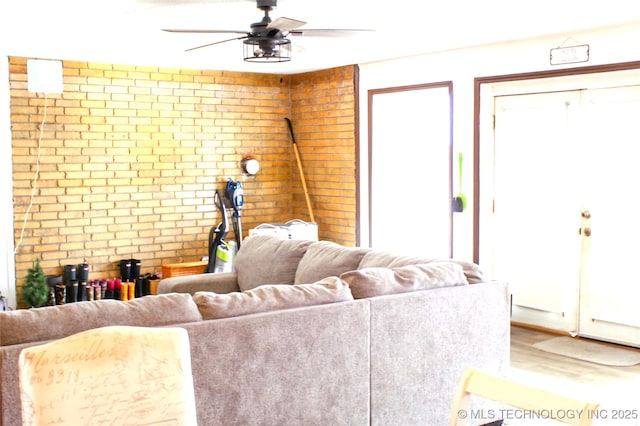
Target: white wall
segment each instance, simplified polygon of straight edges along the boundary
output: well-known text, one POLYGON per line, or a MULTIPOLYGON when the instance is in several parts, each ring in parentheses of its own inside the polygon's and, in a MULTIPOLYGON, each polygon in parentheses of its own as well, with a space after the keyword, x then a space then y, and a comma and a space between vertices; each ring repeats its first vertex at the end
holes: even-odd
MULTIPOLYGON (((367 167, 368 125, 368 91, 372 89, 445 81, 453 81, 454 154, 463 151, 465 159, 463 178, 463 191, 467 197, 469 207, 473 205, 473 135, 474 109, 473 102, 474 78, 542 71, 563 68, 571 68, 634 61, 640 60, 640 23, 588 31, 484 46, 377 63, 360 65, 360 181, 363 186, 361 191, 360 218, 361 238, 364 244, 368 239, 367 167), (585 63, 557 66, 550 65, 550 49, 565 45, 590 44, 590 60, 585 63)), ((454 257, 471 259, 473 248, 472 230, 473 222, 472 209, 468 208, 464 213, 454 213, 454 257)), ((458 188, 457 173, 454 173, 454 188, 458 188)))
POLYGON ((0 50, 0 183, 0 230, 0 292, 9 299, 10 305, 14 308, 16 307, 15 280, 15 264, 13 252, 13 221, 12 164, 10 110, 9 79, 8 60, 7 55, 0 50))

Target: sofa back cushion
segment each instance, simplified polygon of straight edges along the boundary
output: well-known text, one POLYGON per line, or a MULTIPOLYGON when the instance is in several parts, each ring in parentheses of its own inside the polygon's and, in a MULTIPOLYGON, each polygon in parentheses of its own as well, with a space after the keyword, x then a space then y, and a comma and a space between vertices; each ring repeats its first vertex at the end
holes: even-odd
POLYGON ((424 264, 402 266, 394 268, 380 267, 370 267, 344 273, 339 277, 348 284, 355 299, 401 293, 468 284, 461 265, 453 262, 436 261, 424 264))
POLYGON ((360 269, 373 267, 390 268, 400 267, 409 265, 422 264, 431 262, 434 258, 426 258, 411 256, 400 255, 377 250, 372 250, 364 256, 359 266, 360 269))
POLYGON ((198 306, 202 315, 205 320, 247 315, 254 313, 316 305, 353 300, 349 287, 337 277, 329 277, 312 284, 291 285, 276 284, 260 286, 244 292, 236 292, 224 294, 218 294, 211 292, 197 292, 194 296, 194 300, 198 306))
POLYGON ((241 291, 249 290, 264 284, 293 284, 299 262, 313 241, 281 239, 273 236, 255 235, 245 239, 236 257, 235 268, 237 275, 238 286, 241 291))
MULTIPOLYGON (((372 250, 365 255, 359 265, 359 269, 375 267, 380 267, 393 268, 411 265, 425 264, 436 261, 444 261, 444 259, 426 258, 398 255, 386 252, 376 250, 372 250)), ((461 266, 469 283, 478 283, 484 281, 483 275, 479 265, 472 262, 453 259, 446 259, 446 261, 457 263, 461 266)))
POLYGON ((111 325, 146 326, 163 326, 197 321, 201 321, 202 317, 190 294, 171 293, 162 295, 142 297, 125 302, 109 299, 87 302, 80 302, 56 306, 0 312, 0 346, 57 339, 86 330, 111 325))
POLYGON ((348 247, 342 246, 332 242, 324 241, 314 243, 309 247, 299 263, 295 276, 295 284, 314 282, 329 276, 338 276, 345 272, 357 269, 363 257, 370 249, 366 248, 348 247))

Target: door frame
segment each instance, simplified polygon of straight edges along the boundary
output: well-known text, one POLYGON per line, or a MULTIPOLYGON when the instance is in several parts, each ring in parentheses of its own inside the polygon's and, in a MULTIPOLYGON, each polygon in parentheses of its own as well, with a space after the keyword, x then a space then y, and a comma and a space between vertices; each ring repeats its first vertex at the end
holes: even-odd
POLYGON ((510 82, 515 84, 521 82, 525 91, 526 82, 531 80, 546 79, 596 74, 619 71, 640 69, 640 61, 590 66, 524 73, 481 77, 474 78, 474 112, 473 135, 473 166, 474 174, 473 203, 472 207, 473 211, 473 262, 480 263, 480 244, 481 204, 480 181, 490 170, 485 172, 481 168, 482 139, 487 140, 493 143, 492 123, 487 123, 487 118, 483 113, 493 101, 494 94, 491 85, 510 82))

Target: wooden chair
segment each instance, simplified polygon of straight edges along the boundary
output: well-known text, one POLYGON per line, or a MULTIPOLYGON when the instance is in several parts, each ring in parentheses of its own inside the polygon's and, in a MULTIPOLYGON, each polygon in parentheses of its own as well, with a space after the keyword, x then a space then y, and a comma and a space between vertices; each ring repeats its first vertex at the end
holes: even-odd
POLYGON ((23 425, 137 424, 180 425, 190 426, 197 425, 188 333, 182 328, 155 328, 112 326, 85 331, 53 342, 23 349, 19 358, 19 377, 20 381, 23 425))
MULTIPOLYGON (((449 424, 451 426, 460 426, 469 424, 474 412, 469 403, 469 396, 473 394, 481 398, 501 403, 505 406, 521 410, 523 415, 527 411, 529 417, 522 418, 543 418, 542 416, 567 424, 584 426, 592 424, 592 418, 596 417, 598 404, 586 402, 528 386, 495 376, 473 369, 467 369, 462 374, 455 392, 449 424)), ((493 414, 499 414, 499 410, 494 410, 493 414)), ((475 411, 477 417, 479 411, 475 411)))

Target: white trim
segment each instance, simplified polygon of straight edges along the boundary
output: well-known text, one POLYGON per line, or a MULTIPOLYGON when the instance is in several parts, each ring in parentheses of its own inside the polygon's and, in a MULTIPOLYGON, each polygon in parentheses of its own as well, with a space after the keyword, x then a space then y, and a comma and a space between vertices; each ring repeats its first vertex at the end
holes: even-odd
POLYGON ((0 205, 4 205, 0 212, 0 290, 4 296, 8 298, 10 306, 15 309, 17 304, 16 295, 14 244, 13 204, 12 183, 12 159, 10 105, 10 90, 8 56, 0 53, 0 182, 4 182, 0 187, 0 205))

